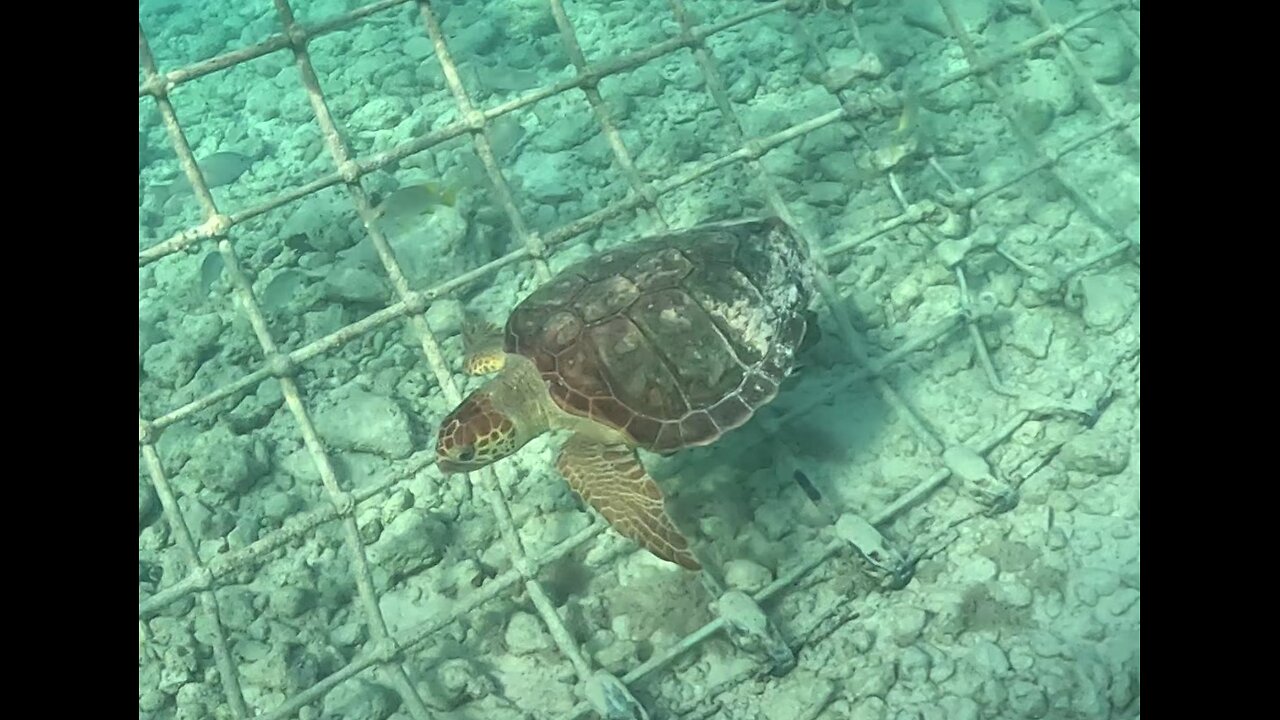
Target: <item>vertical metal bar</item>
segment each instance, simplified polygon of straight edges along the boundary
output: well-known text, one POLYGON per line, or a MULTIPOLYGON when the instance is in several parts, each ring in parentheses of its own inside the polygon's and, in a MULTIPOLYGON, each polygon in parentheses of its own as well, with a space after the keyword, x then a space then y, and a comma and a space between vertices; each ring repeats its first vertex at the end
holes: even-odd
MULTIPOLYGON (((200 559, 194 539, 177 503, 173 490, 164 471, 149 428, 145 422, 140 420, 141 434, 143 438, 142 450, 145 463, 163 509, 165 518, 192 576, 207 579, 212 577, 200 559)), ((220 616, 219 606, 214 592, 207 583, 198 583, 197 597, 202 611, 210 620, 213 630, 212 646, 215 662, 228 704, 236 718, 246 718, 250 714, 244 699, 237 670, 220 616)))
POLYGON ((433 45, 435 54, 463 121, 467 123, 471 131, 476 152, 483 164, 500 202, 510 221, 517 237, 528 250, 533 262, 538 279, 544 283, 551 275, 545 259, 545 248, 538 234, 530 231, 515 203, 509 187, 499 167, 486 133, 487 123, 484 113, 475 108, 458 74, 456 65, 448 48, 438 18, 429 0, 418 0, 420 14, 433 45))
MULTIPOLYGON (((1053 21, 1040 0, 1028 0, 1032 15, 1043 30, 1051 32, 1058 36, 1057 47, 1059 51, 1067 61, 1085 94, 1102 116, 1109 120, 1116 120, 1117 114, 1102 94, 1098 86, 1077 54, 1066 41, 1064 29, 1053 21)), ((1125 126, 1125 134, 1140 153, 1140 138, 1131 126, 1125 126)))
POLYGON ((550 0, 551 10, 567 52, 580 78, 585 79, 581 87, 601 126, 615 158, 618 162, 624 176, 634 192, 644 200, 643 208, 648 212, 651 221, 664 230, 669 227, 660 210, 657 193, 649 183, 645 182, 635 167, 633 160, 598 89, 598 83, 602 75, 588 65, 573 26, 565 11, 561 0, 550 0))
POLYGON ((1048 160, 1047 172, 1075 201, 1084 212, 1113 240, 1120 240, 1121 234, 1112 221, 1091 198, 1072 182, 1066 179, 1057 167, 1058 155, 1047 155, 1035 138, 1020 122, 1016 111, 1008 97, 989 75, 990 63, 983 58, 952 0, 937 0, 961 47, 968 64, 975 72, 975 79, 996 101, 1020 145, 1036 162, 1048 160))
MULTIPOLYGON (((861 367, 869 367, 871 363, 863 342, 853 326, 845 301, 839 294, 826 271, 827 267, 824 253, 808 231, 799 225, 768 173, 758 159, 751 159, 748 164, 764 189, 769 206, 784 220, 796 227, 809 244, 815 267, 815 284, 832 315, 851 355, 861 367)), ((694 52, 707 83, 708 89, 735 137, 740 141, 746 141, 743 126, 727 96, 723 83, 711 53, 706 49, 703 35, 696 30, 689 19, 683 0, 668 0, 684 34, 693 41, 694 52)), ((878 393, 896 410, 923 441, 941 453, 942 446, 933 433, 886 380, 877 376, 871 381, 878 393)))
MULTIPOLYGON (((139 48, 140 62, 145 78, 158 89, 155 98, 167 131, 198 200, 210 220, 218 217, 217 209, 177 119, 176 113, 168 97, 167 89, 159 77, 154 59, 142 28, 139 23, 139 48)), ((192 573, 207 574, 198 554, 194 540, 177 504, 154 444, 156 439, 149 426, 140 419, 140 441, 145 462, 171 530, 175 534, 178 546, 192 573)), ((201 608, 211 620, 214 628, 213 646, 215 661, 228 703, 237 718, 248 717, 248 709, 243 696, 238 675, 221 622, 217 600, 212 590, 205 586, 199 593, 201 608)))
MULTIPOLYGON (((436 14, 429 0, 418 0, 419 11, 461 115, 471 123, 477 150, 498 190, 500 198, 513 222, 513 226, 533 259, 539 281, 544 282, 551 277, 545 258, 545 248, 538 234, 528 231, 510 196, 484 131, 486 126, 484 115, 473 107, 458 74, 436 14)), ((480 482, 514 566, 524 580, 524 587, 557 646, 569 659, 580 679, 585 680, 590 676, 590 666, 572 638, 536 577, 536 568, 529 560, 521 538, 515 528, 507 502, 493 468, 487 467, 469 476, 480 475, 480 482)), ((462 398, 451 378, 442 378, 441 386, 451 404, 457 404, 462 398)))

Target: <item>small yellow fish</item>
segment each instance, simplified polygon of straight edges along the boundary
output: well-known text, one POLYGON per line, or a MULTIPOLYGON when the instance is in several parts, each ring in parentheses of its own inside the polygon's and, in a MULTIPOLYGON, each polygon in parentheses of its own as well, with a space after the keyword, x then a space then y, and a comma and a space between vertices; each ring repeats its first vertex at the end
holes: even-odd
POLYGON ((439 183, 428 181, 400 187, 385 197, 375 210, 377 217, 397 220, 411 218, 430 213, 434 208, 442 206, 454 207, 457 199, 456 192, 439 183))
POLYGON ((902 135, 909 133, 915 126, 918 117, 919 105, 913 94, 905 93, 903 97, 903 105, 898 124, 895 130, 895 134, 902 135))

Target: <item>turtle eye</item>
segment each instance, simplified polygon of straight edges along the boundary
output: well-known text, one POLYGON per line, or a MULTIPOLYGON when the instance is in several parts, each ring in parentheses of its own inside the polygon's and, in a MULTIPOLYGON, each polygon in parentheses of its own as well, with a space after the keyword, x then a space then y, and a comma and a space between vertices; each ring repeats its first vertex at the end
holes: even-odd
POLYGON ((465 446, 460 451, 458 457, 463 462, 471 462, 475 457, 475 451, 474 446, 465 446))

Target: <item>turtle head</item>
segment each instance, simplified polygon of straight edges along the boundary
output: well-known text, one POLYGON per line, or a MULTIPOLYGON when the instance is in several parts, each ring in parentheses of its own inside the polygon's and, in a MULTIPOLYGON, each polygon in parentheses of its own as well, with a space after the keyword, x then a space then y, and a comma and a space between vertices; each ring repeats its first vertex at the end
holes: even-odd
POLYGON ((489 465, 514 453, 534 436, 526 430, 522 431, 522 424, 515 413, 502 402, 501 394, 494 394, 487 385, 467 396, 453 412, 448 415, 441 424, 437 441, 437 466, 443 474, 474 471, 489 465))

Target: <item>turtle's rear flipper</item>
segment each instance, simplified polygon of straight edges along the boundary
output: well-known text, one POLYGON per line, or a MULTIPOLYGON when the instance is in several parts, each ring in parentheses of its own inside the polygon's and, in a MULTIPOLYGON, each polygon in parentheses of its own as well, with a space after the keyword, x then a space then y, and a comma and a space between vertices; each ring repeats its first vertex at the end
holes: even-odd
POLYGON ((469 375, 486 375, 500 371, 505 364, 502 329, 476 313, 467 310, 463 315, 462 330, 464 353, 463 369, 469 375))
POLYGON ((811 309, 804 312, 806 322, 804 335, 796 349, 795 363, 788 373, 788 377, 794 376, 803 370, 806 366, 814 361, 813 355, 810 351, 821 339, 821 331, 818 321, 817 313, 811 309))
POLYGON ((576 435, 566 441, 556 464, 575 493, 599 512, 617 532, 637 543, 657 557, 696 572, 701 566, 689 550, 687 541, 666 512, 661 490, 644 469, 635 451, 623 445, 603 445, 576 435))

